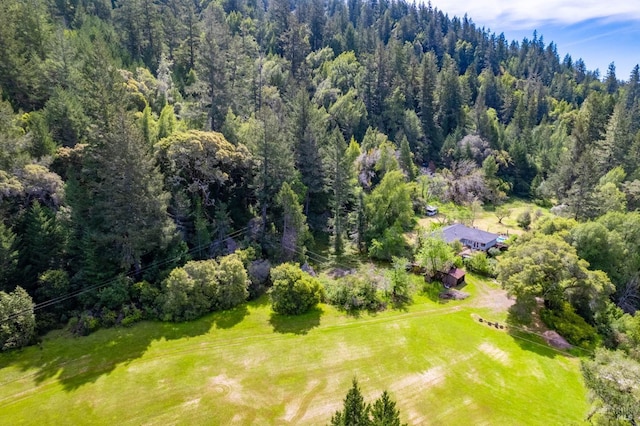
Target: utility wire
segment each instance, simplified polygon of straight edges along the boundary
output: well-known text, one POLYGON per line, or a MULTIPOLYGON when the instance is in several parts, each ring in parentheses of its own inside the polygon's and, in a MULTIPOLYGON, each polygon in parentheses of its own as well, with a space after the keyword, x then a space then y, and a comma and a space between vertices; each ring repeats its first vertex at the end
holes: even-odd
MULTIPOLYGON (((82 294, 96 290, 114 283, 121 278, 116 277, 105 281, 61 295, 33 306, 34 311, 46 308, 76 297, 82 294)), ((130 272, 124 275, 129 277, 135 273, 141 273, 157 267, 171 263, 187 255, 191 254, 211 245, 211 243, 206 243, 194 247, 181 255, 161 261, 157 263, 153 263, 137 271, 130 272)), ((222 241, 232 238, 236 238, 245 234, 250 228, 246 227, 232 232, 218 239, 222 241)), ((6 320, 9 321, 15 319, 21 315, 33 311, 30 309, 26 309, 14 313, 8 316, 6 320)))

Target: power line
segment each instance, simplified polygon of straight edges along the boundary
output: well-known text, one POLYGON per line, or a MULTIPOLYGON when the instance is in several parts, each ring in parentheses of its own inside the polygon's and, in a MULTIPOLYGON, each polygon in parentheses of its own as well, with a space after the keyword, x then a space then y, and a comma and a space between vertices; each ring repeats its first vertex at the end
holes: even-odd
MULTIPOLYGON (((96 290, 114 283, 121 278, 119 276, 99 283, 61 295, 33 306, 33 312, 37 310, 43 309, 57 304, 76 297, 82 294, 96 290)), ((182 258, 183 256, 191 254, 211 245, 211 243, 206 243, 194 247, 182 254, 162 261, 157 263, 153 263, 137 271, 130 272, 124 275, 129 277, 136 273, 141 273, 149 270, 158 267, 171 263, 182 258)), ((218 239, 220 242, 231 238, 236 238, 245 234, 250 228, 246 227, 232 232, 218 239)), ((6 321, 10 321, 17 318, 21 315, 32 311, 31 309, 27 309, 13 313, 8 316, 6 321)))

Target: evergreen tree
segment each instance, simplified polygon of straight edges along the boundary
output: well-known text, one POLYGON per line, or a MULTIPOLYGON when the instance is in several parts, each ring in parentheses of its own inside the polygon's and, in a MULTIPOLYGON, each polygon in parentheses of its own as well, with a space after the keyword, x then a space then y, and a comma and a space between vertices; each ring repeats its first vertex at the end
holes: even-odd
POLYGON ((18 251, 16 247, 16 239, 15 235, 10 228, 0 221, 0 290, 9 290, 12 278, 14 277, 15 269, 17 265, 18 257, 18 251))
POLYGON ((348 392, 344 400, 343 411, 338 411, 332 416, 331 423, 332 426, 365 426, 370 424, 369 413, 370 409, 369 405, 365 403, 356 378, 354 376, 352 383, 352 387, 348 392))
POLYGON ((275 198, 276 205, 282 210, 282 231, 281 244, 284 261, 289 261, 296 257, 304 258, 304 241, 307 236, 308 228, 306 222, 306 218, 303 213, 298 197, 289 184, 285 182, 275 198))
POLYGON ((349 190, 350 166, 346 143, 340 131, 336 128, 332 133, 327 150, 328 151, 327 158, 328 162, 327 167, 329 171, 329 179, 328 183, 333 195, 332 199, 333 227, 333 244, 335 254, 341 255, 344 248, 344 229, 345 207, 348 201, 349 195, 349 190))
POLYGON ((70 201, 75 208, 75 222, 85 229, 83 233, 93 247, 93 255, 84 258, 86 262, 98 261, 106 270, 127 271, 132 267, 138 272, 142 269, 143 258, 155 251, 164 249, 173 237, 175 229, 167 214, 169 196, 162 188, 162 179, 142 134, 125 112, 120 112, 110 132, 104 133, 91 147, 85 159, 85 175, 79 193, 75 194, 70 201))

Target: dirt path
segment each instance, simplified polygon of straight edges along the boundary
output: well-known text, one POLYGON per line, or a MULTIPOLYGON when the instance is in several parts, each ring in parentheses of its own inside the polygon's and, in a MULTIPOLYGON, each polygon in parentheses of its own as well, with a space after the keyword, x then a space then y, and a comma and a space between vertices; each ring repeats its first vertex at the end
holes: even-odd
POLYGON ((515 300, 509 298, 506 291, 500 288, 497 283, 488 283, 483 280, 478 280, 474 282, 477 292, 476 297, 470 300, 470 306, 478 308, 488 308, 498 312, 504 312, 515 303, 515 300))

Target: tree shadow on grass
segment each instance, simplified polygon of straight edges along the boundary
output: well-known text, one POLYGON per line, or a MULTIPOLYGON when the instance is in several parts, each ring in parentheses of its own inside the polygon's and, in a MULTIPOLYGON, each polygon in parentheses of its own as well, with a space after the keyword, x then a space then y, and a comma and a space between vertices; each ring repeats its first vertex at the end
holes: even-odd
POLYGON ((430 282, 425 282, 422 288, 421 293, 426 296, 432 301, 441 304, 445 304, 449 303, 449 299, 444 299, 440 297, 441 293, 445 290, 444 286, 438 281, 434 281, 430 282))
POLYGON ((275 332, 285 334, 289 333, 301 335, 307 334, 312 329, 319 326, 320 322, 320 318, 323 312, 319 307, 314 307, 307 313, 299 315, 284 315, 275 313, 271 313, 269 323, 272 325, 275 332))
MULTIPOLYGON (((130 327, 119 327, 99 330, 87 336, 74 337, 68 331, 60 330, 49 333, 38 345, 0 355, 0 368, 12 366, 17 366, 21 371, 29 373, 14 380, 0 384, 10 386, 10 383, 30 379, 36 383, 33 389, 35 395, 37 387, 47 381, 54 380, 61 384, 65 391, 70 392, 86 384, 97 381, 101 376, 109 374, 120 365, 125 365, 143 356, 155 341, 187 339, 204 335, 210 332, 214 324, 219 329, 229 329, 241 322, 249 312, 246 303, 235 308, 210 314, 193 321, 177 323, 154 321, 143 321, 130 327)), ((159 358, 190 351, 197 348, 187 344, 179 350, 175 345, 167 351, 153 356, 159 358)))
POLYGON ((234 308, 216 313, 213 315, 215 324, 217 328, 222 329, 229 329, 233 327, 242 321, 249 313, 248 307, 245 303, 234 308))
POLYGON ((556 348, 548 344, 545 339, 534 330, 524 324, 521 318, 523 307, 517 304, 510 306, 506 322, 508 333, 522 349, 550 358, 554 358, 560 356, 575 357, 574 353, 556 348))

